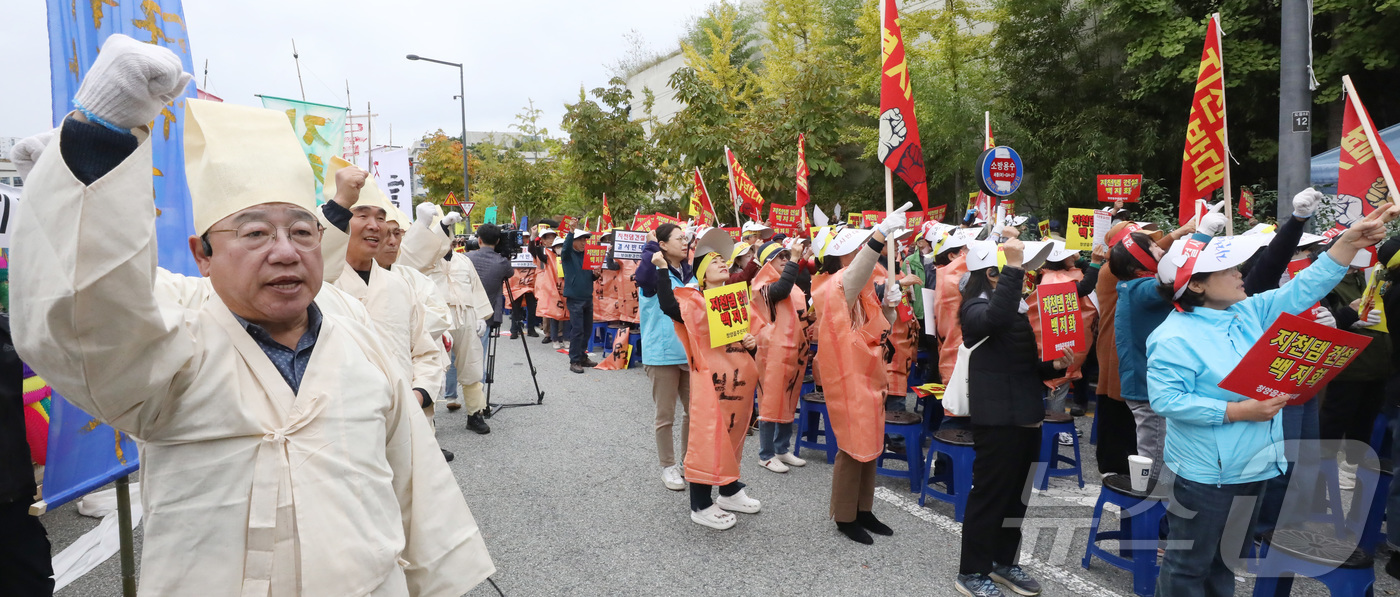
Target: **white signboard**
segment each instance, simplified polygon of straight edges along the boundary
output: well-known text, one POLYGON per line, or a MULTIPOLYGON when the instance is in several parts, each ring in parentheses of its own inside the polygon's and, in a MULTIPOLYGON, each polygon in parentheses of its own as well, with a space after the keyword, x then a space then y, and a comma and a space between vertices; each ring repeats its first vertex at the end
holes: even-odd
POLYGON ((384 195, 397 207, 401 210, 412 220, 414 214, 411 195, 410 170, 408 149, 399 149, 375 152, 373 156, 374 165, 371 171, 384 195))
POLYGON ((532 255, 527 251, 521 251, 512 258, 511 265, 514 268, 536 268, 536 265, 532 255))
POLYGON ((642 252, 647 242, 647 233, 642 231, 616 230, 613 234, 615 243, 613 257, 615 259, 640 260, 642 252))

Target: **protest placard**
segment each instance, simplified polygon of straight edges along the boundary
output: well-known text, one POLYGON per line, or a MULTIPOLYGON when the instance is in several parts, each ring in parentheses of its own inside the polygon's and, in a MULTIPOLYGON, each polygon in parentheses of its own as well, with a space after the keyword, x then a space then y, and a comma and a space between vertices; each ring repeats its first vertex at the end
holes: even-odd
POLYGON ((945 204, 939 206, 930 208, 928 211, 928 217, 929 221, 938 222, 943 220, 946 215, 948 206, 945 204))
POLYGON ((736 243, 740 242, 741 234, 741 227, 724 227, 720 229, 722 229, 729 233, 733 241, 736 243))
POLYGON ((1094 219, 1093 238, 1091 248, 1100 246, 1106 243, 1104 237, 1111 227, 1112 217, 1112 212, 1101 210, 1094 210, 1094 219))
POLYGON ((1039 285, 1036 289, 1036 300, 1039 307, 1042 345, 1041 360, 1050 361, 1061 358, 1064 347, 1075 351, 1084 348, 1085 334, 1082 323, 1077 288, 1074 282, 1057 283, 1039 285))
POLYGON ((643 231, 625 230, 617 230, 612 233, 614 237, 613 254, 614 259, 639 260, 647 240, 647 233, 643 231))
POLYGON ((1102 174, 1097 176, 1097 182, 1098 198, 1100 202, 1112 203, 1120 200, 1126 202, 1138 202, 1141 190, 1142 175, 1112 175, 1102 174))
POLYGON ((1369 337, 1340 330, 1310 321, 1284 312, 1248 351, 1237 366, 1218 384, 1220 388, 1258 400, 1287 396, 1290 404, 1300 404, 1309 400, 1359 354, 1372 341, 1369 337))
POLYGON ((872 228, 877 224, 884 219, 884 212, 876 210, 866 210, 861 212, 861 222, 858 227, 865 228, 872 228))
POLYGON ((601 269, 607 250, 607 246, 598 244, 586 243, 584 258, 582 268, 586 270, 592 270, 596 271, 601 269))
POLYGON ((1385 277, 1385 268, 1377 266, 1370 269, 1368 281, 1361 298, 1358 313, 1361 319, 1366 319, 1372 310, 1379 311, 1380 317, 1380 323, 1364 328, 1388 334, 1388 323, 1382 298, 1390 283, 1385 277))
POLYGON ((1038 228, 1040 235, 1041 239, 1049 239, 1051 234, 1050 221, 1048 220, 1043 220, 1038 223, 1038 228))
POLYGON ((847 225, 853 227, 860 227, 862 220, 862 214, 858 212, 853 212, 848 214, 847 225))
POLYGON ((1066 249, 1078 251, 1083 250, 1092 250, 1094 238, 1094 209, 1069 208, 1068 213, 1068 220, 1066 228, 1066 249))
POLYGON ((714 348, 742 340, 750 326, 748 302, 749 302, 748 285, 745 281, 705 290, 704 295, 711 348, 714 348))
POLYGON ((768 225, 777 233, 781 233, 791 237, 803 237, 803 214, 802 209, 796 206, 769 204, 769 214, 768 225))
POLYGON ((512 257, 511 262, 512 268, 536 268, 536 265, 532 255, 527 251, 521 251, 512 257))

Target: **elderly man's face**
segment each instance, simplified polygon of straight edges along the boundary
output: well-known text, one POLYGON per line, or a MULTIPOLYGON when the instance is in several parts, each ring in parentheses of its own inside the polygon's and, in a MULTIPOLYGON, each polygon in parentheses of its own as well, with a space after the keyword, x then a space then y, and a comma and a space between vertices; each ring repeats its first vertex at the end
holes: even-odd
POLYGON ((398 258, 401 241, 405 231, 400 226, 398 222, 389 221, 385 223, 383 237, 380 248, 376 254, 375 259, 381 267, 388 268, 394 264, 398 258))
POLYGON ((587 242, 587 239, 583 238, 572 241, 572 246, 574 251, 581 252, 585 251, 587 242))
POLYGON ((232 312, 247 320, 261 324, 287 324, 305 316, 309 305, 318 293, 322 284, 323 262, 319 249, 321 234, 315 215, 303 208, 288 204, 265 204, 244 209, 214 224, 207 235, 213 255, 205 255, 200 237, 191 237, 190 244, 202 275, 209 278, 215 291, 232 312))
POLYGON ((349 231, 350 239, 347 249, 347 261, 355 267, 360 267, 360 264, 368 265, 368 261, 376 256, 383 243, 387 212, 382 208, 370 206, 356 206, 353 210, 349 231))

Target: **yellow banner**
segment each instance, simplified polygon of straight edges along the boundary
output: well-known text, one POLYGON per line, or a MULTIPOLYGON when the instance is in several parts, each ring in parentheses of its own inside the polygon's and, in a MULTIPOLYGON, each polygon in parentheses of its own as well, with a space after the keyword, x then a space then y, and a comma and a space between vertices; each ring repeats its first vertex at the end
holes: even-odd
POLYGON ((748 305, 749 301, 748 283, 740 282, 704 291, 708 326, 712 348, 741 341, 748 332, 750 326, 748 305))
POLYGON ((1068 222, 1066 228, 1066 249, 1075 251, 1092 249, 1094 234, 1094 210, 1086 208, 1069 208, 1068 213, 1068 222))
POLYGON ((1359 313, 1362 319, 1366 318, 1372 309, 1380 312, 1380 322, 1373 326, 1368 326, 1367 329, 1384 333, 1388 333, 1388 325, 1382 297, 1390 282, 1381 280, 1384 270, 1381 266, 1373 267, 1366 287, 1360 300, 1360 306, 1359 313))

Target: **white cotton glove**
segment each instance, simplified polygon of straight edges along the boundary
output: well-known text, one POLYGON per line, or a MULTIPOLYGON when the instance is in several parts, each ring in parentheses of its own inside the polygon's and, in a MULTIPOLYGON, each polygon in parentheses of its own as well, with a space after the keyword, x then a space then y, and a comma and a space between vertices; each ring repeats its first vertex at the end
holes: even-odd
POLYGON ((29 173, 55 135, 57 128, 49 131, 25 138, 16 144, 11 151, 9 158, 15 165, 21 178, 28 178, 29 173))
POLYGON ((419 204, 415 209, 416 215, 415 224, 420 223, 424 226, 428 226, 436 215, 435 205, 426 201, 419 204))
POLYGON ((896 307, 902 303, 902 290, 898 284, 887 286, 885 291, 884 302, 885 306, 890 307, 896 307))
POLYGON ((1355 322, 1350 326, 1354 329, 1360 329, 1365 328, 1379 324, 1381 321, 1381 314, 1379 309, 1373 308, 1366 317, 1355 322))
POLYGON ((876 225, 875 230, 880 232, 882 236, 888 239, 897 231, 905 229, 907 225, 907 218, 905 212, 912 207, 912 203, 907 202, 903 206, 887 215, 883 221, 876 225))
POLYGON ((169 49, 157 45, 142 43, 122 34, 113 34, 105 41, 97 58, 83 80, 73 100, 91 114, 119 128, 134 129, 152 122, 162 109, 184 91, 192 79, 191 75, 184 72, 180 58, 169 49))
POLYGON ((487 333, 488 328, 487 324, 485 320, 476 320, 476 333, 478 337, 485 337, 487 333))
POLYGON ((442 223, 450 227, 462 221, 463 219, 460 213, 453 212, 443 216, 442 223))
POLYGON ((1220 213, 1209 213, 1203 217, 1196 231, 1212 236, 1218 235, 1225 230, 1227 224, 1227 220, 1226 216, 1220 213))
POLYGON ((1315 213, 1324 198, 1323 194, 1310 187, 1296 194, 1292 201, 1293 216, 1298 218, 1305 219, 1312 217, 1315 213))
POLYGON ((1321 306, 1317 306, 1310 311, 1314 317, 1315 322, 1329 327, 1336 328, 1336 321, 1334 316, 1329 309, 1321 306))

